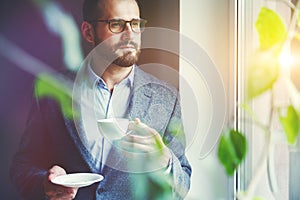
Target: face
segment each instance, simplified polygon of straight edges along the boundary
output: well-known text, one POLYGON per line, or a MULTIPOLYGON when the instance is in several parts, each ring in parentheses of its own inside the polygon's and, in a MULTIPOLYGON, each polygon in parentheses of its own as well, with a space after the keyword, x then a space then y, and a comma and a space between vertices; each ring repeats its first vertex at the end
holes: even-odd
MULTIPOLYGON (((95 27, 94 32, 94 44, 95 46, 105 41, 103 44, 107 53, 108 53, 116 58, 113 62, 115 64, 122 67, 128 67, 132 65, 137 62, 140 53, 141 35, 140 33, 135 33, 132 31, 129 23, 127 23, 124 31, 120 33, 112 33, 109 29, 109 25, 106 23, 98 22, 95 27)), ((105 14, 100 18, 105 20, 110 19, 122 19, 128 21, 140 18, 139 13, 139 9, 137 3, 133 0, 120 0, 122 1, 114 0, 109 0, 103 5, 105 9, 105 14)))

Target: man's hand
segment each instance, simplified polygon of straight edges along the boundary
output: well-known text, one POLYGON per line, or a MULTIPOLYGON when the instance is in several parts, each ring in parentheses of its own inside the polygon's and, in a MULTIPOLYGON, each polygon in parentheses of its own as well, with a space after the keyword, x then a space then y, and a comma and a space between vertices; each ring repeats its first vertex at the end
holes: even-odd
POLYGON ((55 164, 48 172, 48 177, 46 181, 45 179, 44 186, 44 190, 47 197, 51 200, 71 200, 75 198, 78 188, 70 188, 58 185, 51 183, 51 180, 56 177, 61 175, 65 175, 66 173, 66 171, 62 168, 56 165, 55 164))
POLYGON ((158 169, 167 167, 170 161, 171 156, 170 151, 163 142, 162 138, 159 133, 155 130, 142 123, 139 119, 135 119, 134 121, 129 123, 128 130, 129 134, 128 134, 121 139, 116 142, 117 146, 121 149, 121 153, 129 159, 131 159, 131 163, 137 164, 133 161, 135 160, 138 162, 146 162, 148 170, 150 165, 154 169, 158 169))

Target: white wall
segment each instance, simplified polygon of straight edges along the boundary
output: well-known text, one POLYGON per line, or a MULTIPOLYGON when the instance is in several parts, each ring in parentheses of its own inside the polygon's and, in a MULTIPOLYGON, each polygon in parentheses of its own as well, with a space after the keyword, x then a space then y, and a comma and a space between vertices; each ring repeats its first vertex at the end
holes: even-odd
MULTIPOLYGON (((182 107, 184 123, 188 138, 188 145, 187 155, 193 169, 191 189, 186 199, 210 199, 214 200, 221 199, 228 199, 233 197, 233 181, 226 176, 224 170, 219 163, 216 156, 216 148, 205 158, 200 159, 200 148, 204 138, 203 134, 207 132, 214 106, 211 102, 211 98, 210 93, 205 82, 205 77, 201 77, 190 64, 187 60, 180 59, 180 89, 182 100, 182 107), (197 136, 191 136, 196 130, 197 136)), ((233 87, 233 64, 231 64, 233 56, 232 43, 233 33, 231 23, 234 13, 230 0, 190 0, 188 1, 180 0, 180 33, 188 37, 203 48, 214 62, 222 76, 228 99, 228 113, 232 115, 232 111, 233 103, 232 99, 233 87)))

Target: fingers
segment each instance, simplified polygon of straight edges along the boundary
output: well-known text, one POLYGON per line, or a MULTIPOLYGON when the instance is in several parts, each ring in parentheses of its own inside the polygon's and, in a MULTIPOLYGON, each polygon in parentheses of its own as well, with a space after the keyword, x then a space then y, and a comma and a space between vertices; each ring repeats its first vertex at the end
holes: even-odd
POLYGON ((129 133, 116 143, 120 147, 124 149, 129 151, 140 152, 151 152, 159 150, 165 146, 162 139, 160 134, 155 130, 149 127, 145 124, 140 121, 141 120, 137 118, 130 122, 128 129, 129 133), (138 148, 135 151, 134 148, 138 148))
POLYGON ((69 188, 58 185, 53 184, 53 185, 49 190, 45 191, 45 194, 51 199, 74 199, 77 193, 78 188, 69 188))
POLYGON ((66 171, 61 167, 56 165, 49 169, 48 174, 47 180, 44 181, 44 189, 45 193, 51 200, 60 199, 74 199, 77 193, 78 188, 70 188, 58 185, 52 183, 51 180, 58 176, 67 174, 66 173, 66 171))
POLYGON ((77 188, 68 188, 60 186, 57 186, 56 189, 50 192, 46 193, 47 196, 51 199, 74 199, 77 193, 77 188))
POLYGON ((129 134, 125 136, 120 140, 134 143, 145 144, 145 145, 148 144, 149 146, 149 142, 151 139, 151 137, 145 137, 137 135, 135 135, 129 134))
POLYGON ((54 194, 50 196, 47 197, 51 200, 68 200, 75 199, 76 194, 69 194, 61 193, 57 193, 55 194, 54 194))
POLYGON ((133 135, 127 135, 122 138, 122 139, 114 141, 114 144, 120 148, 121 149, 131 152, 140 152, 149 153, 159 151, 163 148, 165 147, 165 146, 160 136, 158 135, 157 135, 150 137, 145 137, 133 135))
POLYGON ((129 152, 142 153, 147 153, 153 151, 153 148, 147 144, 142 144, 129 141, 121 140, 120 140, 115 144, 121 149, 129 152))
POLYGON ((151 135, 149 134, 146 136, 136 135, 135 132, 131 133, 128 134, 121 138, 123 139, 120 140, 125 140, 125 141, 137 143, 143 144, 147 145, 146 144, 150 145, 152 144, 163 143, 162 136, 161 138, 160 134, 155 131, 151 131, 151 135))

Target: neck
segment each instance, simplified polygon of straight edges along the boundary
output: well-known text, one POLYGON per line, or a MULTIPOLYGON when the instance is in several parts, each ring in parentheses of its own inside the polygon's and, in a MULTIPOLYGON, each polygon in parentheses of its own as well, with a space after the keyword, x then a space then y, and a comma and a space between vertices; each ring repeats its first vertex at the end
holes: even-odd
POLYGON ((129 75, 133 67, 134 66, 126 67, 122 67, 115 65, 110 65, 110 66, 106 68, 106 69, 102 75, 102 77, 101 77, 105 82, 108 88, 112 91, 115 85, 119 83, 129 75))

